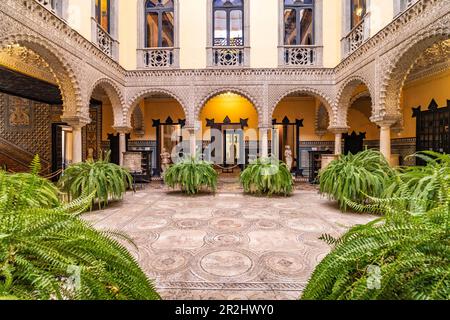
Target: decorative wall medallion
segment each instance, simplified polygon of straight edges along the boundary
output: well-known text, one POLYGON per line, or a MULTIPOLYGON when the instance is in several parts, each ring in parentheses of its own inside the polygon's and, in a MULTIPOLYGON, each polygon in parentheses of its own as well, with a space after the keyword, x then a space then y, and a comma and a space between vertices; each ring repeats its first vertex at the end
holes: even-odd
POLYGON ((32 129, 33 123, 33 102, 30 100, 13 96, 8 95, 6 99, 7 102, 6 111, 7 126, 12 130, 24 130, 32 129))

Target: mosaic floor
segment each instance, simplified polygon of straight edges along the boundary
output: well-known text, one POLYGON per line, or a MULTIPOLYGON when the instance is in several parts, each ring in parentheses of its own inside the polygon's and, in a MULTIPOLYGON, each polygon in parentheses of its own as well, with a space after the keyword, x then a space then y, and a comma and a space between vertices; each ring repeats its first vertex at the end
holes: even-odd
POLYGON ((88 214, 85 218, 94 223, 97 228, 120 230, 130 235, 139 248, 129 247, 147 274, 154 279, 158 290, 164 299, 220 299, 224 300, 239 299, 298 299, 314 268, 329 251, 329 246, 317 238, 322 234, 327 233, 337 236, 346 230, 349 226, 368 222, 373 217, 366 215, 342 214, 333 203, 319 196, 314 187, 300 184, 290 198, 260 198, 245 195, 232 177, 221 179, 219 192, 215 195, 202 195, 190 198, 168 190, 160 183, 156 182, 135 194, 128 193, 123 202, 112 204, 108 209, 88 214))

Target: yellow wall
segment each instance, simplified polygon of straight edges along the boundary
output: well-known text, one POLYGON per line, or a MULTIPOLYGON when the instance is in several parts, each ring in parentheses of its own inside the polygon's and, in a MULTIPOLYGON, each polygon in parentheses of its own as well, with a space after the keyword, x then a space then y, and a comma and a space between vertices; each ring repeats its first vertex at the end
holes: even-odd
POLYGON ((274 67, 278 67, 278 16, 278 0, 250 0, 250 42, 251 52, 250 65, 255 68, 274 67))
MULTIPOLYGON (((140 102, 139 106, 142 110, 144 121, 144 127, 145 131, 144 136, 136 136, 132 131, 131 136, 131 140, 156 140, 156 128, 153 127, 153 119, 160 119, 163 123, 170 116, 174 122, 178 122, 179 119, 185 119, 186 117, 180 104, 176 100, 168 98, 155 98, 151 99, 146 99, 140 102)), ((115 133, 112 127, 113 125, 113 119, 111 106, 107 103, 103 103, 103 110, 102 139, 107 141, 107 133, 115 133)))
POLYGON ((379 140, 379 130, 376 124, 372 123, 367 115, 367 112, 363 112, 357 107, 355 106, 349 109, 348 114, 349 133, 352 133, 354 131, 358 134, 364 132, 366 133, 366 140, 379 140))
POLYGON ((208 127, 206 127, 206 119, 214 119, 216 123, 222 123, 226 116, 228 116, 232 123, 239 123, 240 119, 249 119, 248 126, 245 131, 252 129, 257 133, 258 127, 258 114, 252 103, 245 98, 239 95, 231 93, 224 93, 213 98, 207 102, 205 106, 204 106, 200 115, 200 120, 202 124, 202 129, 204 140, 208 140, 210 136, 208 127))
POLYGON ((207 11, 207 0, 181 0, 180 3, 179 25, 180 45, 180 67, 185 69, 206 68, 206 55, 207 21, 206 17, 207 11))
POLYGON ((70 26, 77 31, 87 39, 90 40, 92 39, 91 28, 91 23, 92 11, 91 0, 68 0, 67 13, 67 21, 70 26))
POLYGON ((119 52, 119 62, 124 68, 129 70, 136 69, 137 63, 137 51, 136 53, 138 35, 137 34, 137 0, 119 0, 119 12, 118 21, 119 25, 118 30, 119 52))
POLYGON ((323 0, 323 17, 322 15, 323 23, 323 44, 324 48, 323 53, 323 67, 334 67, 340 62, 341 56, 341 39, 342 31, 341 14, 342 10, 341 1, 337 0, 323 0))
POLYGON ((304 119, 304 127, 300 129, 300 141, 334 141, 334 136, 330 134, 326 134, 321 138, 315 134, 316 108, 318 105, 318 101, 312 97, 302 98, 304 97, 289 97, 282 100, 278 105, 274 111, 272 118, 278 119, 277 122, 281 122, 286 115, 292 123, 297 119, 304 119))
POLYGON ((394 0, 370 0, 370 36, 374 35, 392 21, 394 14, 394 0))
POLYGON ((427 110, 430 103, 433 98, 435 99, 439 107, 443 107, 447 106, 447 99, 450 99, 450 68, 449 70, 436 75, 407 83, 403 89, 402 98, 402 105, 404 124, 404 129, 398 136, 399 138, 406 137, 415 137, 416 133, 416 119, 412 117, 412 108, 420 106, 422 110, 427 110))

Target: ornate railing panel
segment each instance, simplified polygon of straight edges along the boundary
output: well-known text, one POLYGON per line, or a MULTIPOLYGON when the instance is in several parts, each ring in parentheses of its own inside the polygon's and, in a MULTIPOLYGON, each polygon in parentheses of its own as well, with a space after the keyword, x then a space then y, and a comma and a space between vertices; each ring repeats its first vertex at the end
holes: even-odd
POLYGON ((347 35, 345 39, 347 44, 347 54, 350 54, 359 48, 364 42, 367 38, 366 35, 367 19, 365 19, 360 23, 347 35))
POLYGON ((237 66, 235 67, 244 66, 244 47, 221 47, 219 48, 213 48, 213 66, 230 67, 237 66))
POLYGON ((175 61, 174 52, 174 48, 148 48, 146 49, 142 49, 143 66, 146 68, 169 68, 174 66, 175 61))
POLYGON ((35 0, 39 3, 44 7, 55 14, 56 14, 56 4, 55 0, 35 0))
POLYGON ((318 53, 317 50, 318 48, 314 46, 284 46, 284 62, 286 66, 300 66, 298 67, 307 66, 317 66, 317 57, 318 53))
POLYGON ((111 57, 113 56, 113 45, 114 41, 110 34, 104 30, 101 26, 97 24, 97 44, 100 50, 106 54, 111 57))

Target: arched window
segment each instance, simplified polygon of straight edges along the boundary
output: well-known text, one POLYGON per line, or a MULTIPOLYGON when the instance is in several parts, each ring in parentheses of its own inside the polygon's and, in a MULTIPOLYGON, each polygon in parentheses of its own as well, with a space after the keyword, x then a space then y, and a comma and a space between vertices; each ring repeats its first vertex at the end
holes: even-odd
POLYGON ((350 9, 351 11, 351 29, 355 28, 358 25, 363 21, 363 19, 367 12, 367 9, 366 0, 349 0, 351 3, 350 9))
POLYGON ((103 29, 109 33, 110 33, 111 29, 111 19, 110 17, 111 15, 110 0, 96 0, 95 3, 95 18, 97 22, 103 29))
POLYGON ((145 4, 145 47, 149 48, 164 47, 174 47, 174 4, 173 0, 147 0, 145 4))
POLYGON ((284 45, 314 45, 314 0, 284 0, 284 45))
POLYGON ((243 0, 213 0, 213 46, 244 46, 244 11, 243 0))

